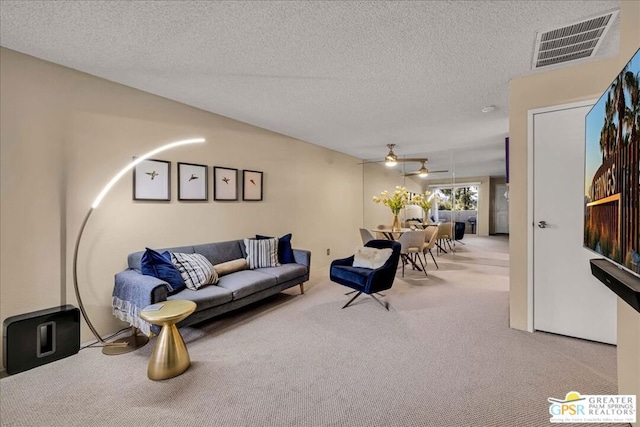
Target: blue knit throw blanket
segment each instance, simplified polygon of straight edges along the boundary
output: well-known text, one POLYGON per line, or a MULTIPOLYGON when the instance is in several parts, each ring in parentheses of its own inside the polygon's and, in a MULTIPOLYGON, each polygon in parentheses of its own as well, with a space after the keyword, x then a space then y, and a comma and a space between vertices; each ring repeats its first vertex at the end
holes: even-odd
MULTIPOLYGON (((148 285, 144 286, 138 286, 130 280, 126 282, 120 279, 117 275, 112 296, 112 311, 115 317, 134 326, 148 336, 152 336, 158 333, 160 328, 147 322, 140 318, 140 312, 146 307, 153 303, 152 298, 153 289, 150 289, 148 285), (127 282, 127 287, 123 284, 127 282)), ((159 279, 156 286, 165 286, 167 285, 159 279)), ((150 276, 143 276, 137 273, 136 276, 148 278, 150 276)))

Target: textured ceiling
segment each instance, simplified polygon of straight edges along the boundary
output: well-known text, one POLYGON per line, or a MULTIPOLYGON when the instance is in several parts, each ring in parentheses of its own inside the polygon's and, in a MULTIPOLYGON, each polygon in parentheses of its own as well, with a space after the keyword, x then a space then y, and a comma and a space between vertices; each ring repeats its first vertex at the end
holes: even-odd
MULTIPOLYGON (((447 149, 456 149, 456 169, 462 171, 463 160, 482 174, 501 175, 504 171, 503 141, 508 131, 508 80, 533 73, 531 68, 536 32, 569 23, 620 7, 618 1, 430 1, 426 2, 340 1, 261 1, 0 1, 0 45, 24 53, 184 103, 368 160, 386 154, 386 143, 397 143, 396 154, 446 158, 447 149), (479 110, 490 103, 497 109, 485 115, 479 110)), ((582 62, 618 55, 619 25, 617 18, 595 57, 582 62)), ((443 167, 429 162, 430 169, 443 167)))

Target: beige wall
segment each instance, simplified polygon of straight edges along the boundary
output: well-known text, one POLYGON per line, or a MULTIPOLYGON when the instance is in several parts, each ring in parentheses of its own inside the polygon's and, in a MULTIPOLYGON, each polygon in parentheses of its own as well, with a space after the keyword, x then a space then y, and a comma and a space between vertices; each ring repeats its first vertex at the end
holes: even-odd
MULTIPOLYGON (((525 77, 511 81, 509 98, 510 112, 510 209, 509 215, 510 229, 510 324, 513 328, 527 330, 527 270, 528 248, 527 233, 528 229, 527 218, 528 207, 527 196, 527 114, 528 110, 588 99, 596 99, 601 95, 622 67, 640 46, 640 2, 630 1, 621 1, 621 41, 619 57, 525 77)), ((618 302, 618 380, 620 393, 640 395, 640 314, 623 306, 625 302, 618 302)))
MULTIPOLYGON (((172 202, 132 202, 131 175, 125 176, 111 191, 90 219, 82 242, 79 259, 79 277, 84 302, 96 327, 104 335, 124 326, 111 315, 110 301, 114 274, 125 268, 127 253, 148 247, 162 247, 240 238, 258 233, 276 235, 292 232, 294 247, 312 250, 312 269, 325 269, 332 259, 350 254, 359 242, 356 230, 363 223, 362 169, 355 158, 200 110, 8 50, 0 49, 0 116, 1 184, 0 317, 4 321, 7 317, 68 303, 76 305, 71 278, 71 261, 75 239, 83 217, 99 191, 114 174, 134 157, 170 141, 199 136, 208 139, 206 144, 178 148, 155 157, 172 162, 172 202), (177 161, 264 171, 264 202, 212 202, 211 171, 209 171, 209 203, 177 202, 177 161)), ((82 342, 92 339, 88 330, 83 327, 82 342)))

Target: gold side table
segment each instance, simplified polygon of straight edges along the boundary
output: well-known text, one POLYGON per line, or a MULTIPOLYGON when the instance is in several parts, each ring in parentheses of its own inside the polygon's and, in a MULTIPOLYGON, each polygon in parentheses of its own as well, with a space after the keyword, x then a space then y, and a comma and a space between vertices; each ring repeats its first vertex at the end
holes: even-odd
POLYGON ((143 320, 162 327, 161 331, 157 339, 148 367, 148 377, 153 380, 161 380, 171 378, 179 375, 186 371, 190 365, 190 360, 187 348, 176 324, 194 312, 196 308, 196 302, 185 300, 162 301, 162 307, 158 310, 147 310, 156 305, 147 307, 141 311, 140 316, 143 320))

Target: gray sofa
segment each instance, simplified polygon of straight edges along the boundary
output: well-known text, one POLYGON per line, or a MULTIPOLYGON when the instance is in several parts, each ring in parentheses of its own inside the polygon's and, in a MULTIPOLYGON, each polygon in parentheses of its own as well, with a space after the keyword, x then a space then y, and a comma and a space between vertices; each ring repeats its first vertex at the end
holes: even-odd
MULTIPOLYGON (((135 252, 128 255, 128 269, 116 274, 113 295, 113 314, 118 318, 135 326, 148 335, 152 332, 157 332, 156 328, 139 318, 140 311, 148 305, 168 300, 184 299, 194 301, 197 305, 196 311, 177 325, 179 327, 191 325, 249 304, 278 293, 285 289, 299 285, 301 293, 304 293, 303 283, 309 279, 310 251, 293 249, 296 263, 285 264, 275 267, 241 270, 222 276, 216 285, 208 285, 195 291, 188 288, 168 296, 167 283, 155 277, 144 275, 140 272, 142 258, 144 251, 135 252)), ((195 253, 203 255, 214 265, 246 257, 244 240, 238 240, 162 249, 170 252, 195 253)))

